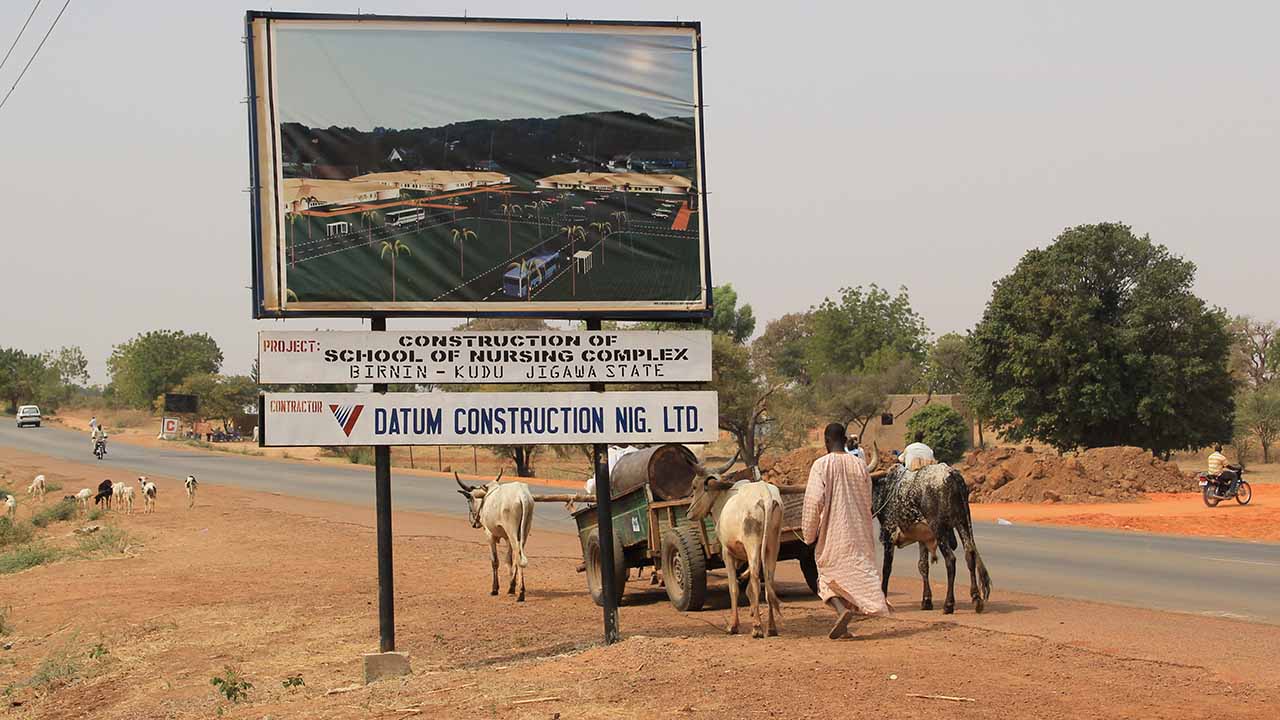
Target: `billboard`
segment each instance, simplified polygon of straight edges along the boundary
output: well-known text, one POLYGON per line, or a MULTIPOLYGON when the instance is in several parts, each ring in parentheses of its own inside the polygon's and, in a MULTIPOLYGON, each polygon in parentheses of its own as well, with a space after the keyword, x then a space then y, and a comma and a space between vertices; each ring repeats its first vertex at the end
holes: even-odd
POLYGON ((405 383, 422 384, 577 383, 605 382, 649 383, 704 382, 712 380, 712 335, 710 331, 604 331, 582 332, 538 331, 315 331, 259 331, 258 353, 259 382, 266 384, 295 384, 405 383))
POLYGON ((250 12, 247 19, 253 207, 254 317, 387 315, 591 317, 624 319, 704 317, 710 310, 710 286, 701 117, 699 24, 418 18, 250 12))
POLYGON ((261 445, 271 447, 379 445, 497 445, 684 443, 710 443, 718 439, 718 395, 711 391, 675 392, 418 393, 267 393, 261 396, 261 445))

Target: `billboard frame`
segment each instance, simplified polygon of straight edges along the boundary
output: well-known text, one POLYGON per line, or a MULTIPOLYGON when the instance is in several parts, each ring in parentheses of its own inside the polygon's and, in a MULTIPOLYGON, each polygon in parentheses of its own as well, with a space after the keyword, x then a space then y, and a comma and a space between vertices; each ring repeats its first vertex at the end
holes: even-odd
MULTIPOLYGON (((246 59, 250 178, 252 291, 251 297, 253 319, 410 317, 427 318, 533 318, 567 320, 648 321, 695 321, 709 319, 713 313, 713 286, 710 258, 710 233, 707 212, 707 189, 701 23, 697 21, 663 21, 467 17, 252 11, 246 11, 244 37, 246 59), (254 24, 255 20, 415 23, 429 22, 467 24, 473 23, 573 27, 661 28, 692 30, 694 38, 696 137, 699 185, 697 193, 702 231, 701 246, 704 308, 696 309, 661 308, 577 309, 536 306, 526 310, 511 308, 487 310, 475 307, 484 303, 477 302, 467 309, 349 309, 311 310, 267 309, 266 304, 266 273, 262 261, 264 234, 261 163, 264 149, 258 138, 258 101, 261 90, 257 82, 254 24)), ((273 167, 279 128, 273 128, 270 136, 273 167)), ((273 173, 271 198, 278 198, 277 173, 273 173)), ((263 41, 269 58, 271 37, 269 33, 263 41)), ((266 88, 267 103, 274 104, 274 92, 266 88)))

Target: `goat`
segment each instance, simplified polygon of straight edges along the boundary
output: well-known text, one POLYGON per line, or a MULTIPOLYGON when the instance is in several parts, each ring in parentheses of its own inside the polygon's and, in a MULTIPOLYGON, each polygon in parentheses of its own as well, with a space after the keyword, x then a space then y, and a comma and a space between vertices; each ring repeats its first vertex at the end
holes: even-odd
POLYGON ((74 499, 76 500, 79 510, 88 511, 88 503, 93 494, 92 490, 88 488, 84 488, 75 494, 74 499))
POLYGON ((15 497, 11 494, 6 494, 4 503, 5 505, 5 516, 12 522, 16 520, 16 508, 17 502, 15 497))
POLYGON ((38 502, 43 503, 46 490, 46 480, 44 474, 38 474, 27 489, 27 495, 34 495, 38 502))
POLYGON ((154 513, 157 495, 157 486, 145 476, 139 476, 140 487, 144 502, 144 514, 154 513))
POLYGON ((455 470, 455 479, 459 487, 458 492, 466 498, 472 528, 482 528, 489 543, 491 552, 492 582, 491 595, 498 595, 498 542, 505 538, 507 542, 507 562, 511 569, 511 578, 507 594, 515 594, 518 581, 519 589, 517 602, 525 601, 525 572, 528 562, 525 552, 533 521, 534 500, 527 484, 519 482, 500 484, 502 474, 501 470, 496 479, 484 486, 469 486, 463 483, 455 470))
POLYGON ((106 479, 97 485, 98 491, 94 498, 94 505, 102 504, 108 510, 110 510, 113 491, 113 484, 110 479, 106 479))
POLYGON ((922 609, 932 610, 932 593, 928 575, 930 561, 936 562, 939 550, 945 559, 947 575, 947 593, 943 608, 945 614, 953 613, 955 605, 954 591, 956 535, 964 547, 965 557, 971 578, 971 597, 976 612, 982 613, 991 591, 991 579, 976 547, 969 505, 969 490, 960 472, 940 463, 926 466, 916 471, 909 471, 900 464, 893 465, 886 473, 873 473, 873 511, 881 526, 881 539, 884 549, 882 590, 887 594, 895 547, 904 547, 913 542, 920 543, 918 567, 923 582, 922 609))
POLYGON ((191 509, 194 505, 198 483, 194 475, 188 475, 185 482, 185 488, 188 499, 188 509, 191 509))
POLYGON ((694 491, 687 515, 691 521, 698 522, 711 513, 721 547, 721 556, 727 571, 731 605, 731 617, 726 629, 731 635, 739 631, 738 575, 737 564, 744 561, 748 567, 747 591, 753 619, 752 638, 765 637, 761 622, 759 591, 763 579, 767 613, 767 635, 778 635, 775 613, 780 620, 781 608, 774 582, 784 511, 780 492, 776 486, 762 481, 757 468, 755 481, 740 480, 727 490, 710 489, 707 481, 718 478, 717 474, 700 473, 694 482, 694 491))
POLYGON ((108 507, 117 511, 118 512, 124 508, 122 508, 123 498, 123 490, 126 485, 122 482, 112 483, 111 500, 108 507))
POLYGON ((134 488, 129 485, 122 485, 118 492, 120 503, 119 510, 132 515, 134 496, 134 488))

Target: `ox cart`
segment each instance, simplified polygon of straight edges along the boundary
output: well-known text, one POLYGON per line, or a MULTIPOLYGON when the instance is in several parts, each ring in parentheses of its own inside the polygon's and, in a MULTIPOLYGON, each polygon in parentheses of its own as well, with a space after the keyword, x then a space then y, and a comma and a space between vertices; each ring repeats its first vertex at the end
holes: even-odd
MULTIPOLYGON (((724 567, 713 519, 709 516, 698 523, 687 518, 693 481, 700 468, 695 456, 683 445, 659 445, 621 457, 611 472, 614 586, 620 602, 630 569, 648 567, 660 569, 668 597, 675 608, 682 611, 698 611, 705 602, 708 570, 724 567)), ((798 559, 807 584, 813 592, 817 593, 817 570, 811 547, 804 543, 801 528, 803 495, 784 493, 784 517, 779 560, 798 559)), ((583 553, 583 566, 591 597, 599 606, 604 603, 599 532, 594 504, 573 512, 583 553)))

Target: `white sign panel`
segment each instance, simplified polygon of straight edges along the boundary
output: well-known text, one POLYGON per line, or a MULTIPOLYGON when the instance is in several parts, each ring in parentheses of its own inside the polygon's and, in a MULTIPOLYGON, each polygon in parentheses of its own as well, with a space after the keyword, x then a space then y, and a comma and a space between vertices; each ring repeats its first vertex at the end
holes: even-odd
POLYGON ((177 437, 179 429, 179 420, 176 418, 166 417, 162 419, 162 430, 161 434, 164 439, 172 440, 177 437))
POLYGON ((673 392, 431 393, 268 393, 263 396, 262 445, 278 447, 299 446, 542 444, 708 443, 718 439, 718 400, 715 391, 673 392))
POLYGON ((540 331, 438 332, 402 331, 260 331, 258 343, 260 382, 267 384, 415 383, 420 384, 624 382, 709 382, 712 377, 712 343, 710 331, 607 331, 573 332, 540 331))

